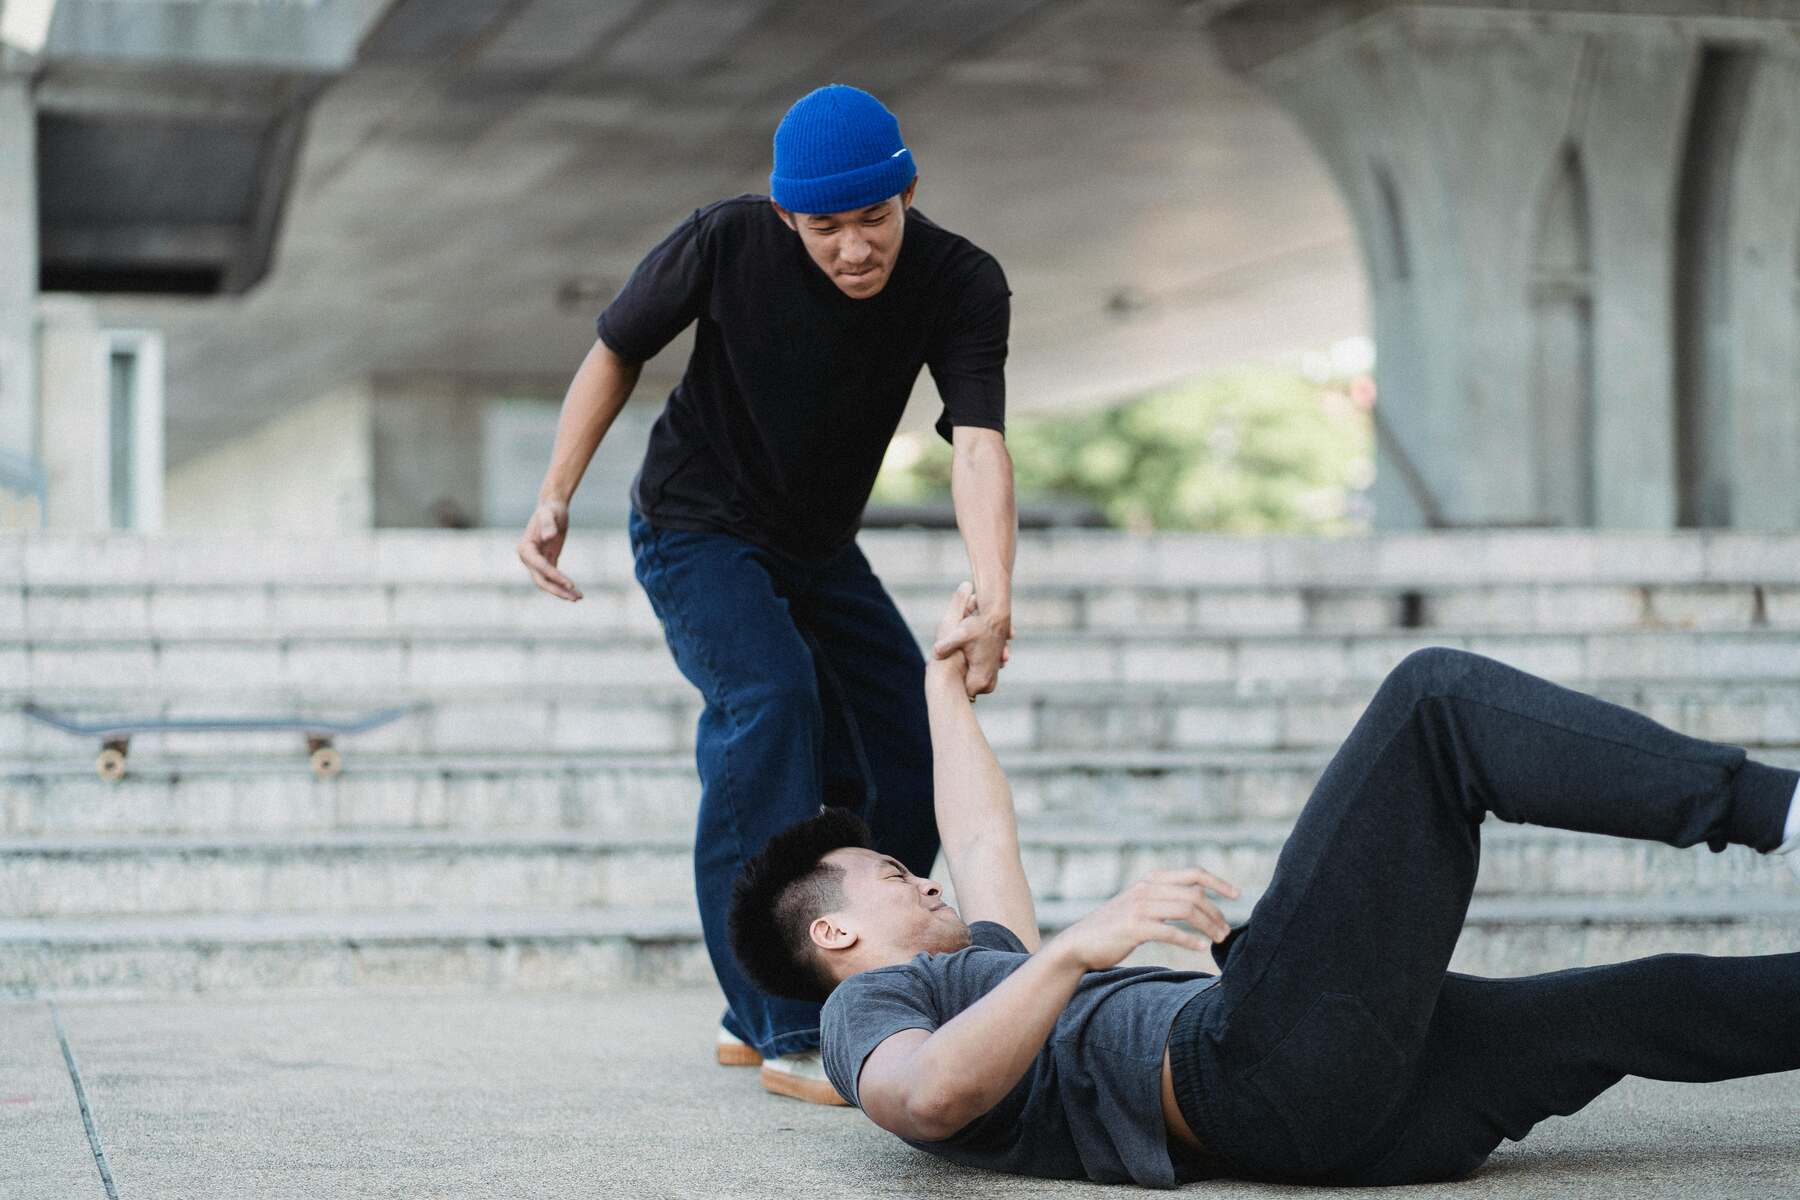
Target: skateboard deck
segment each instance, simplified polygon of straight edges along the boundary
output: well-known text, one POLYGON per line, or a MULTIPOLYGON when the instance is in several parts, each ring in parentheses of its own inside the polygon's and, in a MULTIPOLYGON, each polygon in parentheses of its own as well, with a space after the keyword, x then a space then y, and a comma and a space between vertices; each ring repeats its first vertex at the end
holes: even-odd
POLYGON ((303 735, 314 775, 321 779, 331 779, 342 771, 342 757, 333 744, 335 737, 360 733, 386 725, 423 706, 415 705, 392 707, 344 720, 316 719, 302 716, 206 717, 176 718, 143 717, 81 722, 30 703, 22 708, 27 717, 71 734, 101 739, 101 749, 95 762, 100 777, 112 782, 124 777, 130 737, 143 732, 295 732, 303 735))

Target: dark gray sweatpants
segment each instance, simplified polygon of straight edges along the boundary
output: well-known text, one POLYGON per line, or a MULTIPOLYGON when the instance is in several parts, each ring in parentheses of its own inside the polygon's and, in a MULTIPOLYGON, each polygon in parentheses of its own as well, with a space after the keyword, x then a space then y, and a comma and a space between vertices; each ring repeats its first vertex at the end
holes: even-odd
POLYGON ((1471 653, 1434 647, 1411 654, 1390 674, 1320 779, 1279 858, 1270 887, 1225 948, 1222 982, 1192 1000, 1174 1023, 1170 1051, 1178 1100, 1189 1123, 1235 1176, 1329 1183, 1382 1184, 1453 1179, 1478 1168, 1502 1139, 1519 1139, 1546 1116, 1574 1113, 1626 1075, 1696 1083, 1800 1068, 1800 953, 1738 957, 1670 955, 1518 978, 1488 979, 1447 972, 1477 874, 1480 824, 1488 812, 1508 821, 1717 849, 1733 842, 1766 851, 1777 845, 1797 774, 1748 760, 1743 749, 1683 736, 1643 716, 1471 653))

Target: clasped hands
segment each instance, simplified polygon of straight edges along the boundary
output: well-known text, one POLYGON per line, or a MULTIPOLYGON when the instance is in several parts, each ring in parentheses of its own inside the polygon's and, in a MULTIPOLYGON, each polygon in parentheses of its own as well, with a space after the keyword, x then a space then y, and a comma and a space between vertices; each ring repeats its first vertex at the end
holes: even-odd
POLYGON ((932 655, 934 662, 943 662, 961 671, 965 691, 972 703, 977 696, 993 692, 999 671, 1010 659, 1009 642, 1013 634, 1009 608, 994 606, 984 610, 972 584, 966 581, 959 585, 936 629, 932 655))

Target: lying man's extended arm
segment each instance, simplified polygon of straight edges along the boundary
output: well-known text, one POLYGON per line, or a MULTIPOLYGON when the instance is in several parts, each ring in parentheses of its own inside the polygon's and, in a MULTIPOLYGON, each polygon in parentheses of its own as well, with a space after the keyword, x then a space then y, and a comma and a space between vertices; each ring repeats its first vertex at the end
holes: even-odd
MULTIPOLYGON (((1138 946, 1153 940, 1203 951, 1207 941, 1167 922, 1182 920, 1220 941, 1230 927, 1203 892, 1207 887, 1234 897, 1238 889, 1203 870, 1194 868, 1153 872, 1053 939, 991 992, 933 1032, 907 1029, 884 1040, 864 1061, 857 1085, 861 1108, 884 1129, 917 1140, 945 1139, 991 1108, 1017 1083, 1041 1049, 1085 971, 1114 966, 1138 946)), ((964 921, 994 920, 1006 925, 1031 949, 1039 945, 1032 899, 1020 862, 1011 793, 967 701, 961 677, 964 660, 960 652, 927 667, 927 695, 933 741, 937 815, 947 862, 964 921)), ((959 590, 945 621, 958 621, 970 602, 968 589, 959 590)))
MULTIPOLYGON (((966 697, 967 656, 958 650, 945 658, 934 658, 927 664, 925 688, 933 755, 934 804, 937 827, 962 919, 968 923, 980 920, 996 921, 1013 931, 1030 951, 1038 948, 1039 936, 1032 896, 1022 866, 1011 790, 966 697)), ((939 624, 940 638, 974 610, 970 584, 960 586, 939 624)))

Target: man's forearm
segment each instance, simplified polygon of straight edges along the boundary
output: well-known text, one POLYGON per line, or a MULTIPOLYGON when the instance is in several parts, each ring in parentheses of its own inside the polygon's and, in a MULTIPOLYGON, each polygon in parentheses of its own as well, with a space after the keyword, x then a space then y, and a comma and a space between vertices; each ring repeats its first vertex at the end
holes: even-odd
POLYGON ((990 616, 1010 618, 1017 520, 1012 462, 999 432, 971 427, 957 427, 952 466, 952 495, 956 518, 968 554, 979 611, 990 616))
POLYGON ((945 663, 934 663, 927 669, 925 690, 933 761, 935 817, 953 883, 960 896, 971 871, 980 869, 974 851, 983 845, 1017 855, 1016 816, 1008 783, 963 690, 960 672, 945 663))
POLYGON ((629 397, 641 371, 641 364, 631 363, 619 357, 597 338, 570 384, 564 399, 550 463, 538 496, 539 501, 554 500, 565 504, 572 498, 587 467, 605 435, 629 397))

